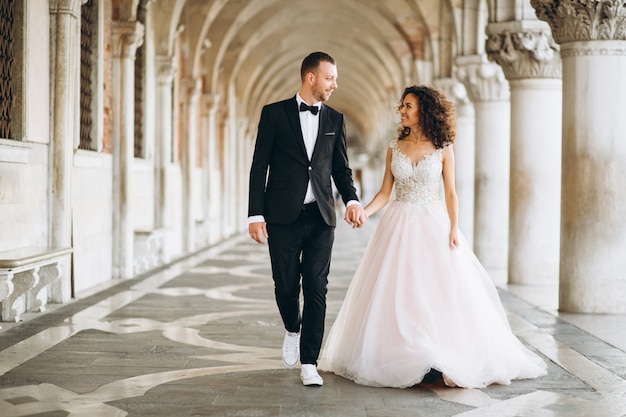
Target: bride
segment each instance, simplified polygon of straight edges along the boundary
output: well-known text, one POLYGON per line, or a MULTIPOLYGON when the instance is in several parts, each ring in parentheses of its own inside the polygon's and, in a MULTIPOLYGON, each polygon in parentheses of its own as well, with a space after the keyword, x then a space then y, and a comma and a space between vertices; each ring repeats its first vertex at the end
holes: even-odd
POLYGON ((365 209, 367 216, 372 215, 388 204, 395 184, 395 198, 383 214, 373 234, 321 353, 319 368, 345 377, 365 385, 404 388, 423 382, 426 375, 441 374, 446 385, 473 388, 484 387, 493 383, 508 384, 514 379, 535 378, 546 374, 546 364, 520 342, 512 332, 495 286, 457 227, 457 199, 454 180, 454 152, 455 126, 453 105, 441 92, 425 86, 411 86, 404 90, 399 106, 401 121, 398 138, 389 145, 386 157, 386 167, 381 188, 365 209), (445 204, 440 197, 440 187, 443 180, 445 204))

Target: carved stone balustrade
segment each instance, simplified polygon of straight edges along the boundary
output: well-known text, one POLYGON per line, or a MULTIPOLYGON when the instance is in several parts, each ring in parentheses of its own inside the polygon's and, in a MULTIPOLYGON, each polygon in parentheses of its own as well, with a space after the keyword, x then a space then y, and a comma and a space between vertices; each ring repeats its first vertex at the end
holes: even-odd
POLYGON ((0 295, 1 317, 2 321, 19 321, 21 314, 27 311, 45 311, 48 297, 48 289, 52 283, 60 279, 62 275, 61 261, 72 253, 72 248, 53 248, 34 246, 0 252, 0 295))

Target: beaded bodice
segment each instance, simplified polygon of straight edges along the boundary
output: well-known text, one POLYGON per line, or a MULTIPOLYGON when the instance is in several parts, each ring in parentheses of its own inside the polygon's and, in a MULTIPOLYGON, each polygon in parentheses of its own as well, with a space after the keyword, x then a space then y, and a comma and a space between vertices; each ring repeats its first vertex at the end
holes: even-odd
POLYGON ((443 148, 438 149, 427 155, 419 163, 414 163, 399 149, 397 141, 394 141, 389 145, 392 150, 391 171, 395 180, 396 201, 419 204, 440 201, 440 190, 442 175, 442 160, 443 148))

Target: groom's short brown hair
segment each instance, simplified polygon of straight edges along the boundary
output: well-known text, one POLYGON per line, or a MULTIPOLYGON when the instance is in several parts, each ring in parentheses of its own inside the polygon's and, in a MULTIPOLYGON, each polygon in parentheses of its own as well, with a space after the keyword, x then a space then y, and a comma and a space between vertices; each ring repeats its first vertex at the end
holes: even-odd
POLYGON ((321 62, 325 61, 335 65, 335 61, 331 56, 326 53, 322 52, 314 52, 305 57, 301 66, 301 80, 304 81, 305 77, 308 72, 315 72, 321 62))

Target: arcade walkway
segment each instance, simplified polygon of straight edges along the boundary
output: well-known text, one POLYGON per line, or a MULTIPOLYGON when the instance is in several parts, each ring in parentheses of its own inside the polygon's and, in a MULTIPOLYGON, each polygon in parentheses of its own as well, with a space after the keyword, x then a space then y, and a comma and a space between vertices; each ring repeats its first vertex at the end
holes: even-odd
MULTIPOLYGON (((504 288, 500 293, 517 336, 544 356, 549 365, 549 375, 537 380, 515 381, 511 386, 493 386, 480 390, 451 389, 435 383, 402 390, 364 387, 326 373, 324 388, 304 388, 299 381, 299 371, 284 369, 279 355, 283 332, 274 303, 266 246, 256 245, 245 236, 239 236, 149 275, 122 282, 89 295, 18 324, 3 323, 0 332, 0 416, 77 417, 130 416, 170 417, 199 416, 252 416, 399 417, 409 416, 546 417, 551 416, 626 417, 626 316, 570 315, 555 313, 556 288, 504 288)), ((338 227, 329 294, 328 324, 332 323, 372 228, 373 221, 364 230, 351 230, 343 223, 338 227)))

